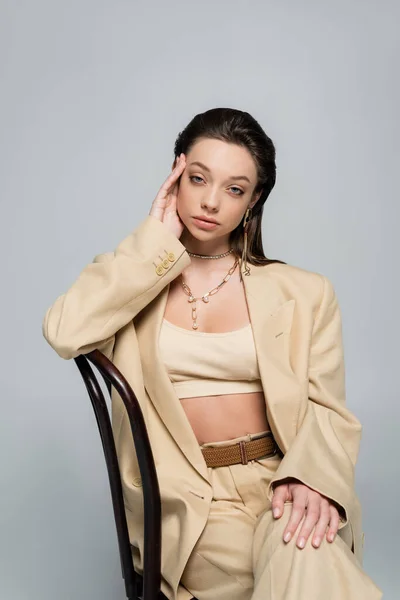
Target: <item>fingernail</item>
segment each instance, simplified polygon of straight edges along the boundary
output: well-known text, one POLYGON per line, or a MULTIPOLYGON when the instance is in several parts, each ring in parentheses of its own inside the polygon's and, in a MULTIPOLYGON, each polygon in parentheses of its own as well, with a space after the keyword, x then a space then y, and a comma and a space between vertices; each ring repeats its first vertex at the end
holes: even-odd
POLYGON ((288 532, 284 535, 284 538, 283 538, 285 542, 289 542, 289 541, 291 538, 291 534, 292 533, 288 532))
POLYGON ((328 537, 328 539, 331 543, 334 539, 334 535, 335 535, 334 533, 330 533, 328 537))
POLYGON ((273 516, 276 518, 278 517, 280 513, 280 509, 278 508, 274 508, 273 512, 273 516))
POLYGON ((319 537, 318 537, 313 540, 313 544, 316 548, 317 547, 319 546, 321 541, 319 537))
POLYGON ((300 538, 300 539, 297 544, 299 548, 304 548, 305 544, 305 540, 304 538, 300 538))

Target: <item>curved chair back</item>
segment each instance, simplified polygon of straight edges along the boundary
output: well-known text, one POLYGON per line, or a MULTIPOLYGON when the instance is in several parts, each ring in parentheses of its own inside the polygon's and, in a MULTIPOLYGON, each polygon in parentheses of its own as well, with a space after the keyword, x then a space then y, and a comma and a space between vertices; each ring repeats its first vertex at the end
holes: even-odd
POLYGON ((107 467, 118 539, 121 566, 128 600, 159 600, 166 597, 160 592, 161 530, 161 506, 158 480, 151 448, 144 420, 138 400, 124 377, 108 358, 97 349, 85 355, 80 355, 74 359, 85 383, 95 414, 102 442, 107 467), (143 578, 134 570, 123 497, 121 479, 109 412, 101 388, 89 362, 96 367, 104 379, 109 393, 114 386, 124 402, 129 418, 143 486, 144 504, 144 537, 143 578))

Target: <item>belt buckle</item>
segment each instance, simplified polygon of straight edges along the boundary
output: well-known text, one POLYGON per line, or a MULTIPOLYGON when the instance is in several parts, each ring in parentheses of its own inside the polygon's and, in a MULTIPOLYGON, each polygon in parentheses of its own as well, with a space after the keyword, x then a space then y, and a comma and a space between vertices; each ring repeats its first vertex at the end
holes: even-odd
POLYGON ((248 458, 246 448, 246 442, 242 440, 242 441, 239 442, 239 447, 241 459, 241 464, 246 465, 248 464, 248 458))

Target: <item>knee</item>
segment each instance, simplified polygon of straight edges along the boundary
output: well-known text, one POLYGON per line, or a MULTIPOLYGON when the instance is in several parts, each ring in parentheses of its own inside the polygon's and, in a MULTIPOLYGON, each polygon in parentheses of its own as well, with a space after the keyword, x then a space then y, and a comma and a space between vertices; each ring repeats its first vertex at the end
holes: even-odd
MULTIPOLYGON (((253 564, 254 566, 261 552, 267 552, 270 557, 280 545, 286 546, 287 544, 283 539, 284 531, 289 521, 291 515, 293 503, 288 501, 284 505, 282 514, 279 518, 275 518, 272 513, 272 508, 266 510, 260 516, 256 524, 253 540, 253 564)), ((293 543, 293 539, 289 543, 293 543)))

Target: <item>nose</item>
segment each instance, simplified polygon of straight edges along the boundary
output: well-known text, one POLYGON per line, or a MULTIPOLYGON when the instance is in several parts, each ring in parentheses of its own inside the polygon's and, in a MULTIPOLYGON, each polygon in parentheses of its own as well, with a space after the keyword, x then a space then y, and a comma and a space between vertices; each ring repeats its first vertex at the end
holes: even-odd
POLYGON ((218 192, 210 192, 203 196, 201 203, 201 208, 206 211, 214 213, 219 211, 219 205, 218 192))

